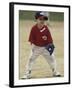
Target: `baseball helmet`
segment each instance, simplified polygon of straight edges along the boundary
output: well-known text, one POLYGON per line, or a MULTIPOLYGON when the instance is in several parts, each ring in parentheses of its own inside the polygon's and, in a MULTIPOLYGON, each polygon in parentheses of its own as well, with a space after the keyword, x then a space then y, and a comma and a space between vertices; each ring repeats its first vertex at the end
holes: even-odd
POLYGON ((37 13, 36 11, 35 18, 36 19, 41 18, 41 17, 45 19, 43 20, 48 20, 48 16, 47 12, 39 11, 37 13))

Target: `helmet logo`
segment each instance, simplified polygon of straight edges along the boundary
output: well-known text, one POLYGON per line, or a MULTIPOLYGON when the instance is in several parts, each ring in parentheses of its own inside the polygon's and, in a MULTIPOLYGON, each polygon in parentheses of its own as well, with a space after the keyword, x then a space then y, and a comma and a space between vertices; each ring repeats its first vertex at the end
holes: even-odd
POLYGON ((44 15, 43 11, 42 13, 41 11, 40 15, 44 15))

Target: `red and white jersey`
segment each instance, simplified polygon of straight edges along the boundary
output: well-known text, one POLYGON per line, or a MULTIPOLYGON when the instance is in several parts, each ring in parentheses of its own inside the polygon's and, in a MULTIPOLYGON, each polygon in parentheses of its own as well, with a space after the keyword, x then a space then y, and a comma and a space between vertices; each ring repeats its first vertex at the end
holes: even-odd
POLYGON ((50 32, 47 26, 45 24, 40 30, 37 25, 37 24, 33 26, 30 33, 29 40, 29 41, 37 46, 44 46, 48 44, 53 42, 50 32))

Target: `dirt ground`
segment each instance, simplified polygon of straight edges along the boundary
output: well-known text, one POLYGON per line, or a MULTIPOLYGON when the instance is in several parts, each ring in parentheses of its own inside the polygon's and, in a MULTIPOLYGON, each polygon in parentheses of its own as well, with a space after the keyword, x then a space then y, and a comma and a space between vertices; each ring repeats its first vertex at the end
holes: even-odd
MULTIPOLYGON (((19 24, 20 39, 19 50, 20 55, 19 58, 19 78, 21 79, 25 73, 25 69, 26 69, 25 67, 28 61, 29 55, 30 55, 31 47, 30 43, 28 41, 29 35, 31 28, 35 23, 34 21, 28 20, 24 21, 26 20, 21 20, 19 24)), ((58 22, 54 21, 56 22, 50 22, 48 27, 49 27, 51 33, 53 38, 56 49, 55 47, 55 55, 57 63, 57 68, 59 72, 60 72, 63 77, 64 75, 64 23, 62 22, 58 22)), ((39 56, 36 61, 34 65, 33 64, 32 75, 31 73, 32 78, 43 78, 48 77, 48 78, 52 77, 52 73, 48 63, 46 61, 43 56, 39 56)))

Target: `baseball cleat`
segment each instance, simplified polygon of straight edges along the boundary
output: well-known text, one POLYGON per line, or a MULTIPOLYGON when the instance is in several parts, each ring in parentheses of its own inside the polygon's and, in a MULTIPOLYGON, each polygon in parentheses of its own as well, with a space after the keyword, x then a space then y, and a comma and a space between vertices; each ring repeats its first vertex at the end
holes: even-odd
POLYGON ((30 79, 32 77, 29 75, 25 75, 20 79, 30 79))
POLYGON ((27 71, 27 73, 21 78, 24 79, 30 79, 31 77, 31 70, 27 71))
POLYGON ((61 74, 58 72, 57 72, 53 74, 53 77, 61 77, 61 74))
POLYGON ((53 75, 53 77, 61 77, 61 75, 59 74, 57 75, 53 75))

